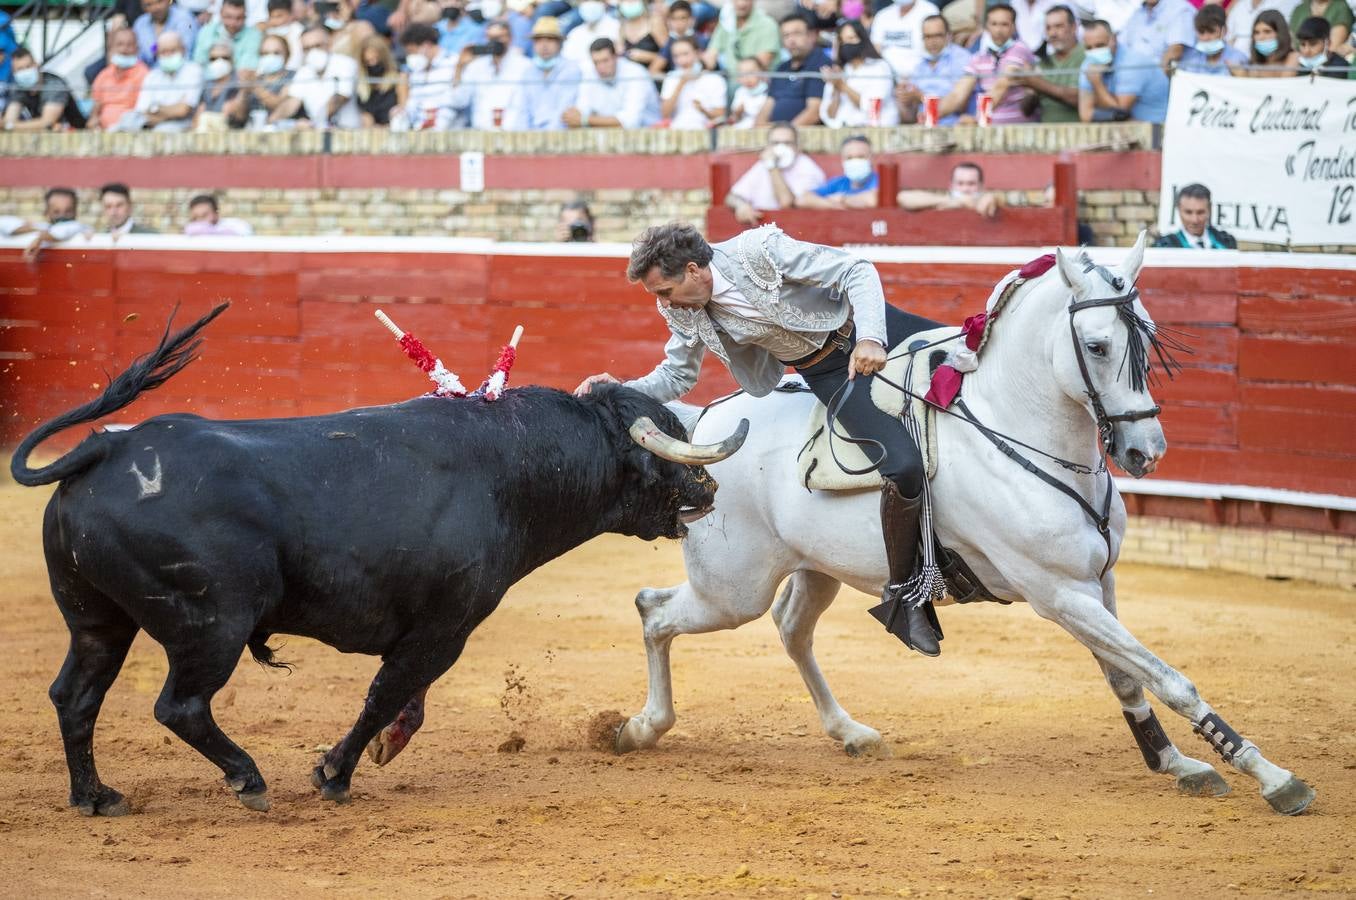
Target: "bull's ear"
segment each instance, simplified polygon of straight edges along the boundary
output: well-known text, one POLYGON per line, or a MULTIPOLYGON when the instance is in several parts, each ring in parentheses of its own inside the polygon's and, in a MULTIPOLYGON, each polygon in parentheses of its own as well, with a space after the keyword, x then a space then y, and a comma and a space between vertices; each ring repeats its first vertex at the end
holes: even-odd
POLYGON ((1063 280, 1071 289, 1076 300, 1082 301, 1088 298, 1092 292, 1092 285, 1078 260, 1069 256, 1060 248, 1056 248, 1056 260, 1059 271, 1063 280))
POLYGON ((1127 254, 1120 267, 1122 273, 1128 286, 1136 283, 1144 262, 1144 254, 1147 243, 1147 230, 1141 230, 1136 243, 1127 254))

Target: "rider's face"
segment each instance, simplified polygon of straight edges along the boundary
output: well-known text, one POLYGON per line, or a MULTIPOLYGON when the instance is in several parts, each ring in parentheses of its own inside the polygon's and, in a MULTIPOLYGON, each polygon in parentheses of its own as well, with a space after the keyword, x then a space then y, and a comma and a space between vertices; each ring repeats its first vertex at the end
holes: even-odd
POLYGON ((709 269, 699 268, 695 262, 688 262, 680 276, 673 278, 665 277, 657 266, 652 269, 640 280, 645 289, 656 296, 663 308, 696 309, 704 308, 711 298, 712 284, 709 269))

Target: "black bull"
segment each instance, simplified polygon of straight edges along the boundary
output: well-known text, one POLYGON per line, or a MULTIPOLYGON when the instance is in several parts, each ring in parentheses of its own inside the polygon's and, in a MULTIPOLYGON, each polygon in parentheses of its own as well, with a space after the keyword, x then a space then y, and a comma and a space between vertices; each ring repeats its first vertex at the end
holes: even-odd
MULTIPOLYGON (((30 469, 26 457, 39 442, 62 429, 113 413, 193 360, 198 333, 225 305, 160 344, 112 381, 102 396, 47 423, 23 440, 10 465, 17 482, 32 485, 61 481, 44 513, 43 536, 51 587, 71 634, 70 650, 50 693, 57 711, 71 779, 71 803, 87 815, 125 813, 129 804, 97 777, 91 740, 99 708, 140 628, 165 647, 170 672, 155 706, 155 718, 217 766, 241 803, 267 810, 266 785, 252 759, 217 726, 209 706, 247 647, 260 662, 275 664, 266 642, 275 633, 305 635, 345 651, 383 657, 356 723, 315 768, 313 780, 326 799, 345 800, 361 750, 457 660, 471 631, 493 611, 508 588, 531 570, 602 533, 680 537, 687 521, 711 508, 716 485, 700 465, 734 453, 748 424, 723 444, 697 448, 669 435, 686 435, 673 413, 637 392, 611 385, 581 400, 556 390, 522 387, 493 402, 429 398, 317 417, 221 422, 183 414, 157 416, 127 431, 95 433, 49 467, 30 469)), ((400 750, 409 725, 382 762, 400 750)))

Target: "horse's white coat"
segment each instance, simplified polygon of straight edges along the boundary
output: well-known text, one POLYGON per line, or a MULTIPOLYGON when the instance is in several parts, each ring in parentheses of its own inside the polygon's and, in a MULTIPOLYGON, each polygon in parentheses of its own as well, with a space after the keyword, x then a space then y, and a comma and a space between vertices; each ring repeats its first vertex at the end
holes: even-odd
MULTIPOLYGON (((688 581, 674 588, 642 590, 637 597, 649 667, 648 702, 617 733, 619 751, 652 747, 674 723, 669 654, 674 636, 734 628, 771 610, 787 651, 799 669, 827 733, 854 755, 881 749, 881 734, 852 718, 834 697, 812 653, 814 625, 844 583, 868 594, 880 594, 888 574, 875 492, 809 493, 797 483, 796 460, 813 397, 806 394, 777 394, 763 399, 741 396, 709 409, 692 438, 728 434, 742 417, 752 422, 748 440, 736 455, 709 468, 721 486, 713 514, 693 525, 684 545, 688 581), (774 591, 784 579, 790 579, 774 604, 774 591)), ((1026 601, 1039 615, 1061 625, 1094 654, 1122 708, 1143 714, 1145 687, 1193 724, 1212 711, 1191 682, 1144 647, 1116 618, 1115 584, 1104 539, 1078 504, 1018 467, 971 426, 950 416, 937 416, 940 461, 932 486, 936 528, 943 544, 960 552, 989 589, 1004 599, 1026 601)), ((982 354, 979 369, 965 378, 964 398, 976 417, 991 427, 1068 460, 1098 467, 1096 424, 1074 353, 1067 308, 1071 300, 1110 297, 1121 293, 1060 252, 1056 268, 1025 285, 1003 311, 982 354)), ((1087 308, 1074 316, 1079 341, 1108 344, 1104 359, 1087 356, 1092 379, 1110 415, 1153 407, 1148 391, 1134 392, 1121 366, 1128 331, 1112 306, 1087 308)), ((1161 427, 1156 418, 1116 424, 1117 463, 1131 472, 1151 471, 1167 449, 1161 427)), ((1171 748, 1161 753, 1158 769, 1193 784, 1228 790, 1210 765, 1171 748)), ((1291 774, 1250 749, 1232 764, 1259 781, 1263 794, 1275 795, 1291 783, 1291 774)), ((1099 508, 1107 476, 1076 475, 1033 453, 1026 456, 1099 508)), ((1127 523, 1120 494, 1112 495, 1110 563, 1115 561, 1127 523)), ((1143 260, 1143 235, 1119 271, 1133 285, 1143 260)))

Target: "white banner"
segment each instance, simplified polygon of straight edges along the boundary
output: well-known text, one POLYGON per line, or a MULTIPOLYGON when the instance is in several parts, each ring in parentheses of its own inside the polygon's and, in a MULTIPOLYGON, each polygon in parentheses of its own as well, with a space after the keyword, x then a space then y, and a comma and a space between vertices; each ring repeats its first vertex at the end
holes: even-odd
POLYGON ((1241 240, 1287 245, 1356 244, 1356 81, 1320 77, 1238 78, 1177 72, 1173 77, 1163 140, 1161 194, 1158 226, 1161 233, 1177 231, 1176 194, 1181 187, 1200 182, 1212 192, 1212 224, 1241 240))

